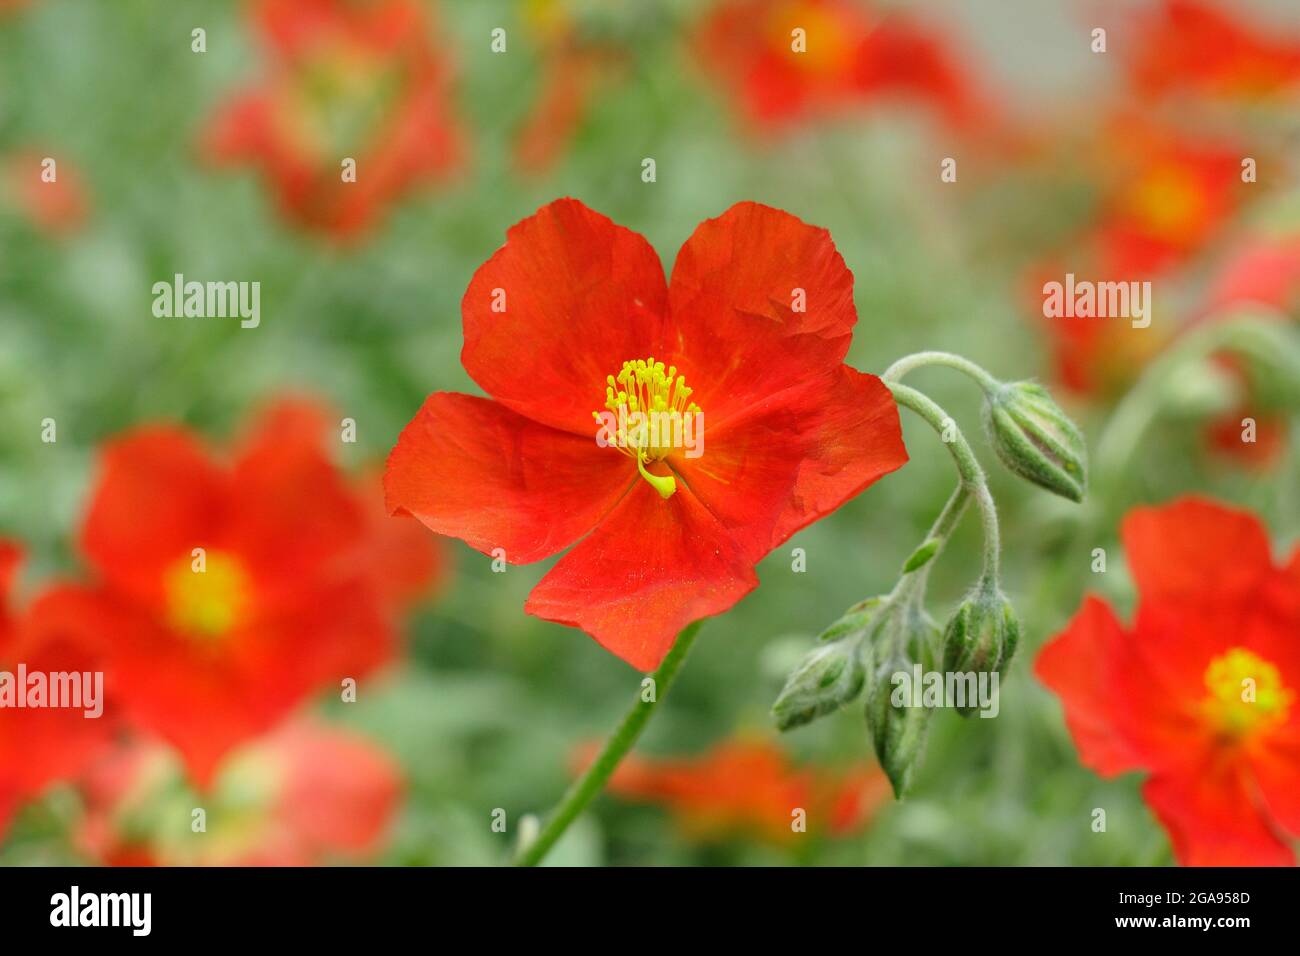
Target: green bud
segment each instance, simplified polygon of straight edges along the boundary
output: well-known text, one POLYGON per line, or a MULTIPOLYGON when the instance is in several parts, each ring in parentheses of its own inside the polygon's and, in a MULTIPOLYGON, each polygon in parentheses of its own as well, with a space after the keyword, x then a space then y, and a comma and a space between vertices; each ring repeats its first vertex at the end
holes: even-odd
POLYGON ((1082 433, 1041 385, 1030 380, 1004 384, 985 395, 984 418, 991 443, 1002 462, 1014 473, 1037 485, 1075 502, 1082 500, 1086 486, 1086 448, 1082 433))
MULTIPOLYGON (((981 585, 962 602, 948 623, 944 636, 944 671, 951 673, 1003 673, 1013 656, 1019 641, 1020 628, 1015 612, 1006 596, 994 585, 981 585)), ((967 716, 977 708, 970 706, 957 709, 962 716, 967 716)))
POLYGON ((925 671, 933 665, 933 647, 938 635, 938 628, 928 616, 917 607, 890 609, 872 639, 882 652, 872 661, 865 714, 877 759, 890 780, 896 797, 901 799, 909 790, 916 772, 922 764, 932 711, 926 707, 900 706, 895 697, 895 675, 910 672, 918 661, 925 671))
POLYGON ((867 609, 850 612, 821 634, 821 643, 810 652, 789 676, 772 709, 779 730, 784 731, 806 724, 839 709, 856 698, 863 688, 866 672, 863 656, 863 642, 873 611, 867 609))

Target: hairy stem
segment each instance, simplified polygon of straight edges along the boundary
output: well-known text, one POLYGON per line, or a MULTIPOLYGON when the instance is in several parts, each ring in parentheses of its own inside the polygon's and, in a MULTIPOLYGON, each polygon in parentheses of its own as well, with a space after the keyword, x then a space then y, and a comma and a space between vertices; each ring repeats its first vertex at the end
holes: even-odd
POLYGON ((906 374, 914 369, 928 365, 940 365, 958 370, 969 376, 986 392, 994 391, 1001 383, 978 364, 956 354, 940 351, 923 351, 902 357, 891 365, 880 377, 887 383, 900 381, 906 374))
POLYGON ((655 701, 643 701, 639 688, 635 701, 596 759, 581 777, 572 784, 535 839, 519 848, 513 863, 518 866, 534 866, 541 862, 554 845, 587 805, 602 791, 612 774, 642 733, 654 709, 666 694, 694 642, 701 623, 696 621, 685 628, 678 636, 672 648, 652 676, 655 689, 655 701))
MULTIPOLYGON (((953 458, 965 493, 974 498, 980 511, 984 537, 983 576, 986 580, 997 582, 999 575, 1000 535, 996 509, 982 469, 971 448, 953 419, 936 403, 921 392, 896 382, 885 380, 899 405, 906 407, 918 414, 940 435, 953 458), (952 437, 949 441, 944 435, 950 428, 952 437)), ((949 516, 947 506, 939 518, 955 522, 957 516, 949 516)))

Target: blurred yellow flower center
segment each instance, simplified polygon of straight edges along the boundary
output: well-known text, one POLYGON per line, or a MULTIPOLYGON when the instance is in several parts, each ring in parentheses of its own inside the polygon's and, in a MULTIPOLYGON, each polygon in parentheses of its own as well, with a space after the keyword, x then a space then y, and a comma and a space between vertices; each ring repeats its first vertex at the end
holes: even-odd
POLYGON ((317 52, 300 67, 286 97, 280 97, 278 120, 293 132, 294 136, 312 150, 342 155, 355 153, 355 144, 366 142, 393 100, 400 84, 400 74, 367 51, 334 45, 317 52))
POLYGON ((1284 683, 1277 667, 1244 648, 1236 647, 1213 659, 1206 670, 1204 680, 1210 696, 1202 703, 1206 715, 1219 730, 1229 737, 1239 737, 1275 726, 1285 721, 1295 695, 1284 683))
POLYGON ((684 376, 678 374, 676 366, 668 366, 651 358, 624 361, 619 374, 607 376, 605 411, 593 411, 593 418, 601 424, 604 443, 612 446, 635 460, 639 473, 666 499, 676 491, 675 478, 670 474, 654 474, 645 467, 661 461, 675 449, 692 443, 691 436, 696 434, 696 423, 692 420, 700 411, 699 406, 689 400, 693 390, 686 385, 684 376))
POLYGON ((1176 164, 1170 164, 1153 170, 1136 183, 1129 198, 1129 207, 1151 233, 1158 237, 1174 242, 1185 241, 1191 238, 1187 234, 1188 230, 1193 229, 1204 216, 1205 204, 1197 179, 1187 170, 1176 164))
POLYGON ((241 562, 233 556, 222 552, 208 552, 203 560, 186 558, 177 562, 165 573, 165 585, 167 623, 179 632, 202 639, 220 638, 245 620, 249 606, 250 580, 241 562))
POLYGON ((773 48, 787 53, 795 65, 812 74, 833 75, 847 66, 851 58, 852 48, 846 36, 846 26, 838 17, 814 4, 794 1, 779 9, 770 19, 769 36, 773 48))

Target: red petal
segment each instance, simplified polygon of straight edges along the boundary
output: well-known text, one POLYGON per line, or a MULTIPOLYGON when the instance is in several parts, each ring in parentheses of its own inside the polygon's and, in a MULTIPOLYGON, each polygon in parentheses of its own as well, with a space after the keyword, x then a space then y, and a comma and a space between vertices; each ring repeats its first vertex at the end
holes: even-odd
POLYGON ((107 444, 102 453, 101 471, 82 531, 82 547, 90 563, 112 585, 151 605, 160 601, 164 570, 199 546, 210 548, 227 543, 223 531, 228 517, 229 477, 212 462, 199 442, 181 429, 165 427, 139 429, 107 444))
POLYGON ((1142 602, 1165 603, 1190 602, 1197 604, 1249 600, 1264 578, 1272 573, 1270 543, 1265 529, 1251 513, 1228 508, 1204 498, 1186 497, 1163 506, 1133 509, 1122 523, 1121 534, 1129 563, 1142 602))
POLYGON ((703 455, 693 459, 678 451, 670 460, 692 491, 743 547, 748 559, 755 562, 798 530, 822 517, 907 461, 896 403, 880 379, 840 365, 749 406, 725 422, 706 428, 703 455))
POLYGON ((81 588, 61 588, 60 622, 66 632, 105 652, 113 699, 136 726, 158 734, 179 749, 192 776, 203 787, 209 783, 223 758, 236 746, 269 730, 322 685, 337 688, 342 677, 361 678, 391 654, 395 637, 368 583, 308 590, 299 595, 301 607, 254 618, 243 627, 210 642, 175 634, 135 607, 126 606, 102 592, 81 588))
POLYGON ((290 834, 292 841, 309 860, 318 861, 335 852, 364 853, 374 850, 392 819, 401 795, 399 771, 388 754, 364 737, 309 721, 296 721, 277 733, 268 745, 285 771, 285 784, 278 801, 277 823, 290 834))
POLYGON ((662 264, 648 241, 572 199, 561 199, 546 206, 508 230, 506 244, 474 274, 462 303, 464 332, 463 367, 478 384, 508 407, 538 422, 585 436, 595 436, 592 412, 604 409, 606 376, 617 373, 624 361, 652 356, 659 340, 667 300, 662 264), (504 312, 492 311, 499 294, 504 294, 504 312))
POLYGON ((1123 724, 1123 709, 1110 691, 1110 673, 1117 668, 1123 668, 1128 657, 1126 646, 1127 638, 1110 608, 1099 598, 1088 595, 1079 611, 1063 631, 1039 651, 1034 667, 1037 677, 1061 698, 1067 725, 1078 749, 1083 763, 1102 775, 1109 776, 1143 766, 1143 761, 1127 738, 1123 724))
MULTIPOLYGON (((1288 728, 1271 736, 1258 751, 1251 754, 1251 767, 1263 801, 1272 817, 1294 837, 1300 836, 1300 718, 1293 714, 1288 728)), ((1290 688, 1294 693, 1295 685, 1291 684, 1290 688)))
POLYGON ((582 628, 603 646, 643 672, 656 668, 673 644, 678 633, 690 622, 725 611, 758 584, 751 564, 718 521, 679 483, 677 493, 665 500, 647 483, 640 480, 591 534, 565 555, 531 592, 524 610, 546 620, 582 628))
POLYGON ((856 317, 852 276, 826 230, 810 226, 786 212, 750 202, 736 204, 719 217, 702 223, 680 250, 672 272, 669 295, 671 315, 664 360, 673 360, 695 391, 693 398, 713 422, 721 421, 734 412, 803 380, 810 370, 839 366, 847 351, 856 317), (803 290, 805 311, 793 311, 796 289, 803 290))
POLYGON ((287 401, 275 404, 261 416, 234 467, 233 502, 229 535, 242 560, 246 561, 264 599, 275 600, 302 592, 308 580, 320 580, 338 572, 343 557, 361 550, 368 530, 363 502, 346 477, 334 464, 324 447, 325 411, 311 403, 287 401))
POLYGON ((13 581, 22 558, 22 550, 16 544, 0 538, 0 654, 6 653, 13 636, 13 613, 11 605, 13 581))
MULTIPOLYGON (((90 702, 83 700, 83 707, 0 710, 0 792, 7 791, 20 797, 34 795, 53 782, 74 777, 108 742, 113 731, 112 705, 104 699, 113 693, 112 678, 108 676, 97 704, 102 707, 99 718, 85 716, 90 702)), ((80 639, 79 630, 68 624, 69 604, 62 596, 63 588, 56 588, 36 599, 21 624, 13 649, 0 657, 0 665, 12 670, 17 662, 25 663, 29 673, 101 672, 100 657, 92 644, 80 639)))
POLYGON ((385 475, 386 498, 391 513, 410 513, 435 532, 457 537, 486 554, 502 547, 509 563, 529 563, 563 550, 596 525, 638 477, 633 462, 616 450, 597 446, 594 435, 582 438, 540 425, 489 400, 453 393, 434 393, 403 431, 389 458, 385 475))
POLYGON ((1235 765, 1223 762, 1201 766, 1195 774, 1159 775, 1151 777, 1143 787, 1144 797, 1167 829, 1179 863, 1189 866, 1291 866, 1296 862, 1293 853, 1281 839, 1260 806, 1249 782, 1235 765))

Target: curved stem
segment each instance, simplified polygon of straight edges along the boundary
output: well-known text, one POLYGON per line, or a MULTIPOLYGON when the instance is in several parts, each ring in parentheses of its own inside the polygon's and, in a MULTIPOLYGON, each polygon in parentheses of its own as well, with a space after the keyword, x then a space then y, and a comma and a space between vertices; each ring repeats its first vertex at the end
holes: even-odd
POLYGON ((961 356, 952 353, 940 351, 923 351, 899 358, 880 376, 886 383, 897 382, 913 369, 927 365, 939 365, 952 368, 962 372, 970 377, 986 392, 994 391, 1000 386, 1000 382, 979 365, 961 356))
POLYGON ((940 513, 935 520, 927 537, 929 539, 939 539, 945 542, 963 513, 970 497, 970 491, 964 482, 958 485, 940 513))
POLYGON ((1231 351, 1262 362, 1274 360, 1283 352, 1296 349, 1294 341, 1278 340, 1277 335, 1285 326, 1256 318, 1241 318, 1202 326, 1187 334, 1182 341, 1151 363, 1135 385, 1120 402, 1097 443, 1096 475, 1103 480, 1117 476, 1140 446, 1143 436, 1163 410, 1159 397, 1171 379, 1185 372, 1190 363, 1201 361, 1219 351, 1231 351))
POLYGON ((955 462, 963 487, 973 496, 980 511, 984 537, 984 578, 996 582, 999 576, 1000 535, 996 509, 982 469, 969 445, 951 417, 936 403, 921 392, 896 382, 886 380, 886 384, 899 404, 912 410, 929 423, 942 439, 947 428, 952 427, 952 441, 944 440, 955 462))
POLYGON ((658 703, 667 692, 694 642, 702 621, 696 621, 685 628, 678 636, 672 648, 652 676, 655 688, 655 701, 644 701, 639 690, 635 701, 596 759, 582 776, 572 784, 536 838, 518 849, 514 862, 516 866, 534 866, 541 862, 550 850, 581 812, 603 789, 609 778, 639 737, 658 703))

